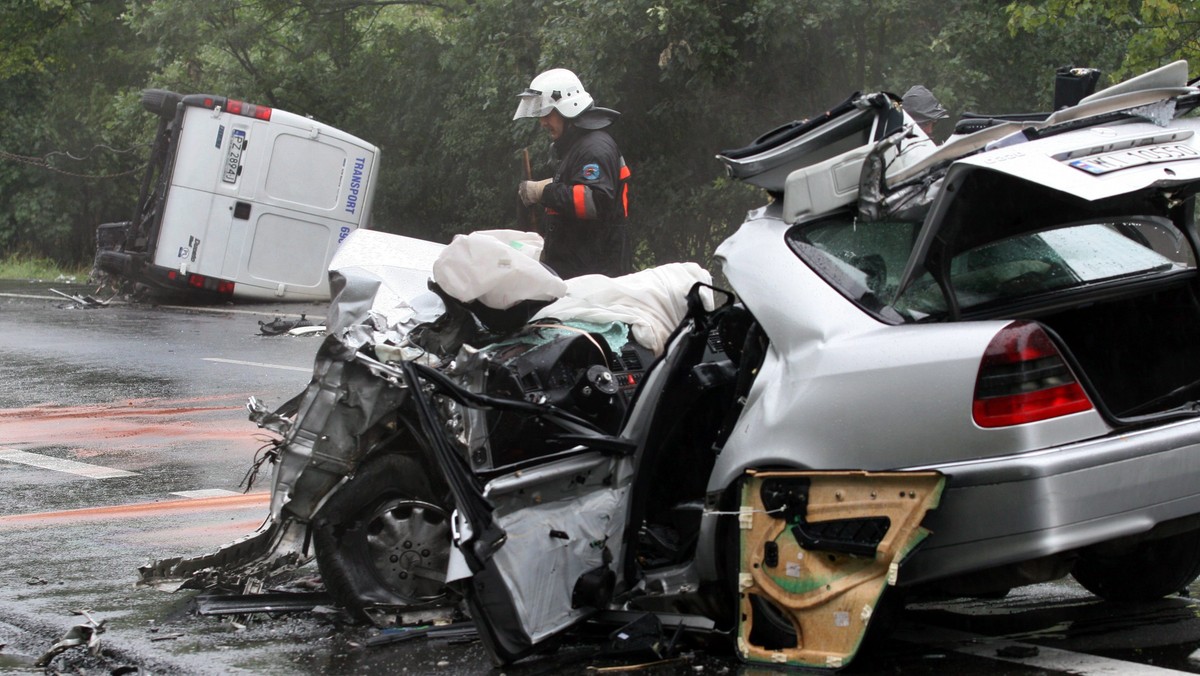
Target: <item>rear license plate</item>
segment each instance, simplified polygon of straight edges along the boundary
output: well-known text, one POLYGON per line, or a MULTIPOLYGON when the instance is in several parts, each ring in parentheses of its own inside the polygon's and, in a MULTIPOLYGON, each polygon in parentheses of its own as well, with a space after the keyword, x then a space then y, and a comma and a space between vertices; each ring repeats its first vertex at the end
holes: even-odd
POLYGON ((1128 150, 1091 156, 1070 161, 1069 165, 1086 172, 1097 175, 1152 163, 1167 162, 1194 159, 1200 159, 1200 151, 1186 144, 1165 144, 1132 149, 1128 150))
POLYGON ((239 172, 242 155, 246 140, 246 131, 236 129, 232 131, 229 148, 225 162, 224 168, 223 181, 227 183, 236 183, 239 172))

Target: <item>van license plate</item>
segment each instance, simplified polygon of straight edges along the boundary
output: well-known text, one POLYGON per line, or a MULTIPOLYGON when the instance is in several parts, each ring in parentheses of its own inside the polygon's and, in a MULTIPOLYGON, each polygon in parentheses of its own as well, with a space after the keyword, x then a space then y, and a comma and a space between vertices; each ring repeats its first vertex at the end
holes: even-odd
POLYGON ((1075 160, 1069 162, 1070 166, 1097 175, 1151 163, 1196 159, 1200 159, 1200 151, 1186 144, 1165 144, 1132 149, 1123 151, 1096 155, 1075 160))
POLYGON ((225 162, 224 169, 223 181, 227 183, 236 183, 240 167, 242 154, 246 141, 246 131, 236 129, 232 131, 229 148, 225 162))

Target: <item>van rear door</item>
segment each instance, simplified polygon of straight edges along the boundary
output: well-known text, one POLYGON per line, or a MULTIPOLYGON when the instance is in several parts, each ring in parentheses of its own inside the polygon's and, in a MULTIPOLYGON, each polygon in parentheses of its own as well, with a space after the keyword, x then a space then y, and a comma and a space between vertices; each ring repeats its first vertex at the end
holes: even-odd
POLYGON ((229 110, 194 103, 191 96, 184 98, 185 107, 154 263, 183 275, 232 282, 234 296, 258 298, 327 299, 329 294, 326 269, 338 245, 352 230, 368 226, 378 154, 374 146, 327 125, 294 114, 227 101, 229 110))

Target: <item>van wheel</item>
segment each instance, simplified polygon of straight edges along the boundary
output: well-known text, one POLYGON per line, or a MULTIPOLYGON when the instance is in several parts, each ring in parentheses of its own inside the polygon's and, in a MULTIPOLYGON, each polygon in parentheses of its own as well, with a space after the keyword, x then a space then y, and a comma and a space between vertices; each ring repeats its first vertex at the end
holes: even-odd
POLYGON ((141 92, 141 103, 144 109, 163 118, 173 119, 176 113, 177 106, 182 100, 182 96, 169 90, 157 89, 146 89, 141 92))
POLYGON ((367 608, 405 606, 451 600, 444 581, 450 546, 450 516, 433 481, 412 456, 386 454, 369 459, 320 511, 314 521, 313 538, 318 566, 327 589, 339 604, 359 614, 367 608))
POLYGON ((1103 599, 1116 602, 1134 602, 1155 600, 1180 591, 1200 576, 1200 530, 1194 530, 1163 538, 1144 541, 1117 552, 1083 552, 1072 570, 1072 575, 1084 588, 1103 599))

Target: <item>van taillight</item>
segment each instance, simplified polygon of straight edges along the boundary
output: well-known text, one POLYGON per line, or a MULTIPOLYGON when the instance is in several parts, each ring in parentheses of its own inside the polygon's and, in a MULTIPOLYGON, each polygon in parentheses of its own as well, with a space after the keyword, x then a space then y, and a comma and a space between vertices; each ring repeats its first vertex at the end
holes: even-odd
POLYGON ((235 283, 231 281, 220 280, 196 274, 189 274, 187 278, 187 284, 192 287, 209 291, 214 291, 221 294, 231 295, 234 291, 235 283))
POLYGON ((272 109, 268 107, 251 104, 228 98, 226 110, 231 113, 263 120, 270 120, 272 109))
POLYGON ((269 107, 247 103, 238 100, 219 97, 205 97, 202 104, 204 108, 213 109, 220 107, 230 113, 267 121, 271 119, 273 109, 269 107))
POLYGON ((1031 322, 1016 322, 1002 329, 991 341, 982 359, 977 379, 973 405, 973 419, 980 427, 990 428, 1015 425, 1043 420, 1092 409, 1092 404, 1051 339, 1038 324, 1031 322))

